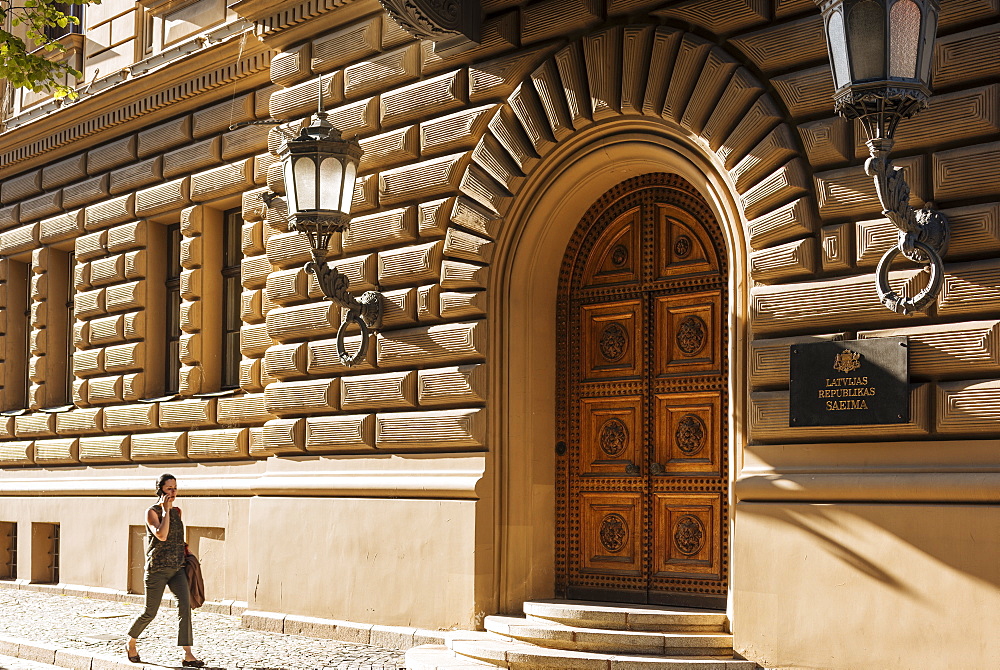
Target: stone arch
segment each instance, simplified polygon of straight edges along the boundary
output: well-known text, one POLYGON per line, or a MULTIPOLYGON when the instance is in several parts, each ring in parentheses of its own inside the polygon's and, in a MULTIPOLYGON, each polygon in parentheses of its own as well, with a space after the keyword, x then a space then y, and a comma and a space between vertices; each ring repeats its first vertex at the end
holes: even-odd
MULTIPOLYGON (((491 501, 494 555, 495 611, 516 611, 524 599, 551 596, 554 582, 554 467, 554 412, 546 417, 546 388, 550 404, 555 371, 538 369, 554 354, 555 285, 564 247, 585 209, 605 190, 634 175, 658 171, 675 171, 701 191, 725 231, 731 264, 730 352, 733 370, 740 370, 746 353, 735 344, 748 342, 747 299, 751 248, 763 249, 812 232, 816 224, 808 167, 784 110, 753 74, 722 49, 695 35, 660 25, 613 26, 582 37, 543 59, 500 106, 465 163, 451 217, 449 235, 461 236, 473 231, 494 241, 488 288, 490 331, 490 444, 504 446, 489 453, 490 490, 480 492, 491 501)), ((734 458, 739 458, 737 433, 745 413, 746 379, 734 373, 729 383, 733 401, 729 428, 734 458)), ((802 266, 812 263, 811 237, 800 248, 802 266)))

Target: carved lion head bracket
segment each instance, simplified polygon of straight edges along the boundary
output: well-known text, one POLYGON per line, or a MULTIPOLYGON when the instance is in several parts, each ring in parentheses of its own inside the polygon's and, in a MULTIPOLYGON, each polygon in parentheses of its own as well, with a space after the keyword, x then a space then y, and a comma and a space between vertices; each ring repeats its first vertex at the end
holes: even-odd
POLYGON ((435 51, 442 53, 463 50, 479 42, 482 20, 480 3, 457 0, 379 0, 384 9, 394 21, 413 36, 435 42, 435 51))

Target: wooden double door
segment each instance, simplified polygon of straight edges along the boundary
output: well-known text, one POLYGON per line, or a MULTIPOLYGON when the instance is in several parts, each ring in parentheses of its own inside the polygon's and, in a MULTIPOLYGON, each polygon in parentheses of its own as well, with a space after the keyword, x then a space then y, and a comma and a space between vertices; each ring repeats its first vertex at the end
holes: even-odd
POLYGON ((557 576, 559 591, 567 597, 632 602, 725 607, 728 565, 728 502, 727 265, 721 232, 708 206, 691 185, 676 175, 655 173, 634 178, 610 190, 587 213, 570 243, 562 269, 559 307, 557 576))

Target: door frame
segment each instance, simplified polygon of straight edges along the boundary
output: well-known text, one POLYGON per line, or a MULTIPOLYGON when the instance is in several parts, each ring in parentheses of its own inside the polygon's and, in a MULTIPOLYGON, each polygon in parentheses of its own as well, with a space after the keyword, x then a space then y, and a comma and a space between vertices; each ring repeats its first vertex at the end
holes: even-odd
MULTIPOLYGON (((692 184, 707 201, 724 234, 729 262, 729 384, 730 504, 732 509, 732 479, 742 463, 747 407, 748 301, 746 225, 732 181, 715 157, 662 121, 639 117, 619 117, 578 132, 555 147, 531 173, 510 206, 497 239, 488 288, 489 304, 490 444, 499 445, 488 454, 488 474, 481 495, 491 503, 495 611, 517 612, 524 600, 553 597, 555 584, 555 370, 556 312, 559 272, 566 247, 577 225, 597 196, 630 177, 651 172, 675 172, 692 184)), ((730 538, 735 529, 730 518, 730 538)))

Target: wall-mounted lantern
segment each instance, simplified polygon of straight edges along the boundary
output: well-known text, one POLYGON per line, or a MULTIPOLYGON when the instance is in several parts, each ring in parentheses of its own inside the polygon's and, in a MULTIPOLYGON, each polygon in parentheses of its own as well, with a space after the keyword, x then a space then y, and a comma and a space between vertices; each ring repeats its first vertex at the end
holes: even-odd
POLYGON ((367 350, 370 329, 380 327, 384 297, 376 291, 366 291, 359 299, 349 294, 349 278, 326 263, 329 243, 334 233, 345 231, 348 227, 359 161, 363 152, 356 139, 343 140, 341 132, 330 124, 320 102, 320 108, 311 124, 283 144, 279 154, 282 165, 290 229, 305 233, 309 240, 313 260, 306 265, 306 271, 314 274, 324 295, 348 311, 337 332, 338 355, 345 365, 352 366, 364 357, 367 350), (353 355, 346 351, 345 334, 352 323, 357 324, 361 332, 361 344, 353 355))
POLYGON ((943 282, 943 258, 950 236, 947 217, 928 206, 916 211, 909 203, 910 190, 901 171, 893 166, 889 157, 897 124, 924 108, 930 92, 929 81, 939 9, 938 0, 816 0, 822 11, 835 90, 835 111, 849 121, 858 119, 865 129, 870 156, 865 165, 866 174, 873 177, 884 215, 900 230, 898 244, 886 252, 879 263, 876 274, 876 287, 881 301, 890 310, 903 314, 912 314, 935 300, 943 282), (912 261, 930 266, 930 277, 925 288, 912 298, 903 298, 888 286, 888 269, 899 252, 912 261))

